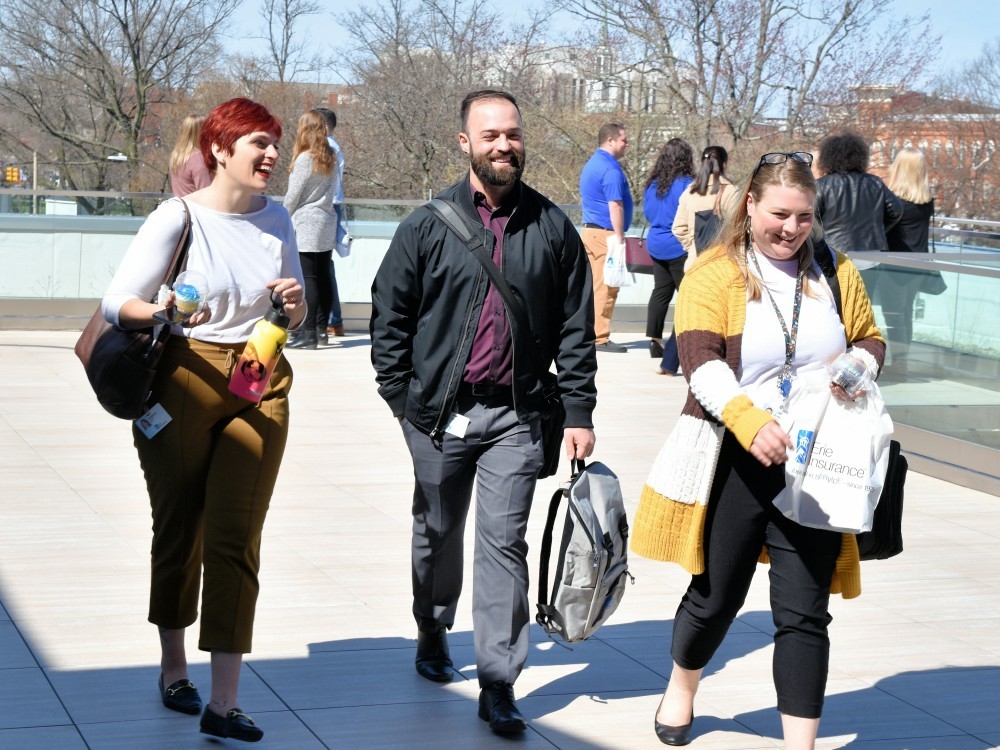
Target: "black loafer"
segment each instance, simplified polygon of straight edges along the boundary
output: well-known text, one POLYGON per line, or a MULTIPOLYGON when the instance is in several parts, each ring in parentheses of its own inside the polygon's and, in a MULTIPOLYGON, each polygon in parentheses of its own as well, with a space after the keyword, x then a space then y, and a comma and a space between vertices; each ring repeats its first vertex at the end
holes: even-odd
POLYGON ((691 743, 691 734, 694 716, 691 721, 685 725, 681 726, 671 726, 663 724, 654 719, 654 726, 656 734, 660 741, 664 744, 672 746, 685 746, 691 743))
POLYGON ((169 709, 190 715, 196 715, 202 711, 202 701, 196 687, 187 679, 181 679, 164 688, 162 672, 159 677, 158 684, 163 705, 169 709))
POLYGON ((448 682, 453 679, 453 663, 451 659, 447 641, 447 629, 443 627, 436 631, 430 632, 418 630, 417 649, 415 663, 416 671, 424 678, 438 683, 448 682))
POLYGON ((488 722, 491 730, 495 733, 503 735, 515 734, 526 731, 527 723, 515 705, 512 685, 503 681, 497 681, 483 688, 480 694, 478 716, 483 720, 488 722))
POLYGON ((650 357, 653 358, 662 359, 664 352, 663 346, 658 342, 650 339, 649 347, 650 357))
POLYGON ((629 349, 625 346, 611 341, 605 343, 596 345, 596 349, 598 352, 623 353, 627 353, 629 349))
POLYGON ((241 712, 239 708, 231 709, 224 718, 206 707, 200 721, 200 732, 222 738, 229 738, 249 742, 258 742, 263 736, 263 731, 257 727, 251 717, 241 712))

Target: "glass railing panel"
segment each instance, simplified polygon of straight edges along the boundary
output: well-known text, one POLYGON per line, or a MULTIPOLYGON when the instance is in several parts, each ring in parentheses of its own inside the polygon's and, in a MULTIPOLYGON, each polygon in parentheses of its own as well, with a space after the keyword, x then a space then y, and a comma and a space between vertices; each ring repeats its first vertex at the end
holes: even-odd
MULTIPOLYGON (((883 254, 877 267, 863 272, 879 325, 887 339, 886 363, 879 382, 888 407, 897 423, 990 448, 1000 448, 1000 310, 1000 256, 915 256, 883 254)), ((853 254, 856 259, 869 258, 870 254, 853 254)))

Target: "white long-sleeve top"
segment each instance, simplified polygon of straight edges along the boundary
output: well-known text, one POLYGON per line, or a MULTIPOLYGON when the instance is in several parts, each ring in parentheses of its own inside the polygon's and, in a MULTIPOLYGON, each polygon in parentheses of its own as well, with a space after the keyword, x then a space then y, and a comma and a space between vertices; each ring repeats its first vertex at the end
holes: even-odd
MULTIPOLYGON (((768 290, 781 312, 787 327, 792 325, 798 258, 782 261, 770 259, 762 253, 756 253, 763 281, 767 288, 759 301, 747 303, 739 377, 739 381, 756 406, 778 412, 783 402, 778 387, 778 380, 785 358, 785 340, 780 322, 768 297, 768 290)), ((847 348, 844 326, 839 316, 827 281, 815 265, 809 281, 815 297, 803 293, 798 327, 797 342, 792 364, 794 376, 821 370, 847 348)), ((797 388, 797 380, 792 380, 792 389, 797 388)))
MULTIPOLYGON (((260 195, 260 209, 244 214, 226 214, 186 201, 192 215, 191 240, 186 269, 202 272, 208 281, 207 304, 212 313, 209 322, 192 328, 174 327, 172 333, 214 343, 238 343, 247 340, 255 324, 271 306, 267 284, 279 278, 294 278, 304 284, 293 227, 287 211, 279 203, 260 195)), ((153 298, 162 283, 183 227, 183 206, 177 198, 163 203, 151 214, 135 236, 102 301, 102 313, 109 322, 118 323, 120 308, 130 299, 148 301, 153 298)))

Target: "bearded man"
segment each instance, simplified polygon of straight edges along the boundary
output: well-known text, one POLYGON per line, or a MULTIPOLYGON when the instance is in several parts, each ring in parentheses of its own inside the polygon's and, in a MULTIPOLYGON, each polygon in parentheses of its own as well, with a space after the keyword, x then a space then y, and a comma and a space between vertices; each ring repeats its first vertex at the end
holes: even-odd
POLYGON ((400 223, 372 286, 372 357, 379 392, 401 425, 414 465, 412 560, 413 612, 417 626, 416 671, 431 682, 448 682, 454 675, 446 633, 454 624, 463 578, 463 533, 474 490, 476 499, 472 613, 477 676, 480 686, 479 715, 498 735, 523 732, 527 724, 514 703, 513 686, 527 659, 529 614, 526 530, 533 492, 543 459, 540 418, 545 408, 542 382, 554 360, 559 393, 566 412, 564 447, 567 458, 588 458, 595 444, 592 416, 596 403, 596 362, 591 274, 581 240, 569 219, 549 200, 522 182, 525 154, 522 119, 514 97, 504 91, 484 90, 468 94, 462 101, 459 146, 471 161, 468 175, 437 197, 452 202, 470 225, 480 227, 487 251, 526 310, 529 330, 520 330, 473 252, 426 205, 400 223))

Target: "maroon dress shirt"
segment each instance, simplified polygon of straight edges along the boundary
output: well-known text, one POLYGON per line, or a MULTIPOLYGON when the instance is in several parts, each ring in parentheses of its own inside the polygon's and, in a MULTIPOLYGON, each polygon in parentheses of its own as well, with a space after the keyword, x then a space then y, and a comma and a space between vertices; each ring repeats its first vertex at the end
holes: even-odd
MULTIPOLYGON (((512 344, 509 324, 501 295, 490 283, 474 338, 469 358, 463 373, 463 381, 469 383, 481 383, 509 386, 512 382, 512 344)), ((502 250, 505 228, 517 201, 517 190, 512 190, 498 208, 491 209, 484 194, 473 189, 473 200, 484 226, 490 229, 495 238, 495 244, 492 253, 492 261, 502 270, 502 250)))

